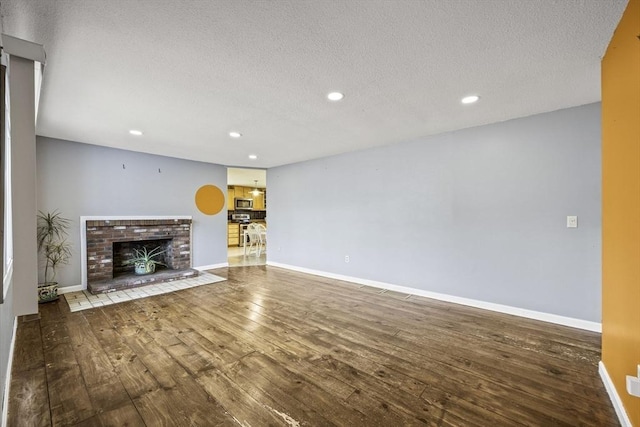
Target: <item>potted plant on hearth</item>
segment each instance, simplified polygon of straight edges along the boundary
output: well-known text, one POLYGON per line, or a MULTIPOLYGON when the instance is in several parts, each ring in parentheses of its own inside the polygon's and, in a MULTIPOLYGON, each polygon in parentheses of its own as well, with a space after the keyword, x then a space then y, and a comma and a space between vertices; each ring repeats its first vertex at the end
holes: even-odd
POLYGON ((58 299, 58 284, 55 280, 57 269, 59 266, 68 264, 71 257, 71 245, 67 242, 68 229, 70 224, 70 220, 65 218, 57 211, 44 213, 40 210, 37 219, 37 236, 38 250, 43 256, 45 261, 44 276, 44 283, 38 283, 38 302, 41 303, 51 301, 58 299))
POLYGON ((136 274, 141 275, 154 273, 157 264, 165 266, 167 265, 155 259, 157 257, 167 251, 162 249, 159 245, 158 247, 154 248, 149 251, 146 247, 142 247, 141 249, 133 248, 134 255, 129 259, 123 262, 123 265, 134 265, 135 271, 136 274))

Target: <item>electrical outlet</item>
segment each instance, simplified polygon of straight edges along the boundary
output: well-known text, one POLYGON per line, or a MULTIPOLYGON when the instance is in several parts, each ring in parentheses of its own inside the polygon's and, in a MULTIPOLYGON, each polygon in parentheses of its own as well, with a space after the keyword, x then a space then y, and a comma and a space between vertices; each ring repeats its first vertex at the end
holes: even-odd
POLYGON ((640 364, 636 367, 638 368, 637 377, 629 375, 626 376, 626 386, 627 392, 631 395, 636 397, 640 397, 640 364))
POLYGON ((345 263, 349 263, 350 262, 350 258, 349 255, 345 255, 344 261, 345 263))
POLYGON ((640 378, 633 376, 627 375, 626 378, 626 384, 627 392, 631 395, 636 397, 640 397, 640 378))
POLYGON ((577 228, 578 226, 578 217, 576 216, 567 216, 567 228, 577 228))

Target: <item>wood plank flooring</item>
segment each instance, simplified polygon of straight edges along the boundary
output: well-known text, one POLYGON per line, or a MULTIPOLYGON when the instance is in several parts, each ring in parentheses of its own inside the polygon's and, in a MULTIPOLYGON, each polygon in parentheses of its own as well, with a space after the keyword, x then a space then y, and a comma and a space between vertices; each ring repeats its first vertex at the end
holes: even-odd
POLYGON ((12 374, 9 408, 9 426, 414 426, 619 426, 596 369, 600 356, 600 335, 555 325, 264 266, 211 270, 229 281, 71 314, 64 300, 40 306, 41 320, 19 322, 12 374))

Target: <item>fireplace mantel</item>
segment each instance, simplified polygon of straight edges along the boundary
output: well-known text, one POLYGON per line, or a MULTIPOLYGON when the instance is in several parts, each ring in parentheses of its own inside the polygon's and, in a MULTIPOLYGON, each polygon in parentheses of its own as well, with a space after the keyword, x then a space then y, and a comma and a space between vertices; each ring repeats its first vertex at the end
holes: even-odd
MULTIPOLYGON (((87 228, 107 228, 111 227, 121 229, 134 226, 138 228, 141 235, 146 234, 142 227, 151 227, 183 225, 189 224, 189 243, 192 239, 192 216, 80 216, 81 253, 82 283, 82 289, 87 289, 88 283, 88 271, 87 228)), ((189 258, 187 267, 191 267, 191 255, 189 252, 189 258)))

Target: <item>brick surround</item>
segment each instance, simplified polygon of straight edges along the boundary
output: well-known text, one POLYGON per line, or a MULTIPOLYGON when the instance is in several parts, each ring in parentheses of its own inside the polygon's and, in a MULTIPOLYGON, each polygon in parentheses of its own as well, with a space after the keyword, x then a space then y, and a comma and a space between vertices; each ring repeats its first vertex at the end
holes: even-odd
POLYGON ((114 264, 113 242, 164 240, 170 239, 165 257, 165 261, 170 269, 178 270, 191 268, 191 219, 139 219, 134 220, 86 220, 87 285, 112 280, 114 276, 114 264))

